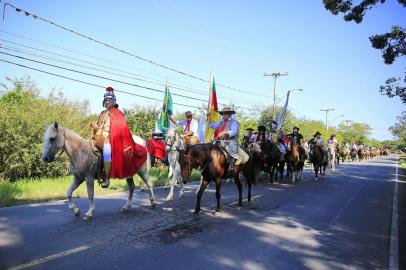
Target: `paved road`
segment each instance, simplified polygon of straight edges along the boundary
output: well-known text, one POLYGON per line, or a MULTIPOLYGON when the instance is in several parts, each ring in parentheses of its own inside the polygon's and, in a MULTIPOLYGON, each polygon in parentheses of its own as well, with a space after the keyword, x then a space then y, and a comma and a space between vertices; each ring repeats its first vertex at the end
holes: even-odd
MULTIPOLYGON (((198 219, 193 219, 191 212, 194 207, 196 185, 189 185, 185 197, 169 202, 164 201, 167 190, 160 189, 156 191, 160 204, 154 211, 149 208, 147 192, 135 192, 134 207, 127 215, 117 211, 125 203, 125 193, 97 198, 95 218, 89 222, 73 217, 67 208, 66 202, 62 201, 0 209, 0 269, 11 267, 15 269, 176 269, 374 269, 387 269, 389 260, 393 196, 394 192, 396 157, 390 156, 360 163, 339 165, 337 173, 328 175, 316 183, 307 172, 308 181, 294 185, 278 183, 271 186, 265 182, 254 188, 254 209, 248 209, 246 202, 241 210, 236 209, 237 190, 233 183, 225 183, 222 189, 223 211, 220 216, 213 216, 215 203, 213 186, 204 194, 202 202, 203 211, 198 219)), ((83 214, 89 206, 84 198, 77 202, 83 214)))

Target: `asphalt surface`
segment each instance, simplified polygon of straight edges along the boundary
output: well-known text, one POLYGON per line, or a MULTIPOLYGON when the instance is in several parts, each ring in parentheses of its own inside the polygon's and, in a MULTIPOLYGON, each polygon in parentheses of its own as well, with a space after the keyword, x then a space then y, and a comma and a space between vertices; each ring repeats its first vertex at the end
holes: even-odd
MULTIPOLYGON (((72 215, 65 201, 20 206, 0 209, 0 269, 110 269, 328 269, 388 269, 390 260, 397 261, 397 252, 393 251, 390 257, 393 200, 396 180, 396 155, 357 163, 340 164, 335 174, 329 173, 315 182, 307 167, 304 182, 298 184, 278 183, 270 186, 265 180, 254 188, 254 206, 250 209, 245 201, 242 209, 236 208, 237 190, 233 183, 224 183, 222 189, 222 202, 223 210, 219 216, 213 215, 215 204, 213 185, 203 194, 202 211, 198 219, 193 217, 197 184, 188 184, 185 197, 178 199, 178 189, 174 201, 166 202, 167 189, 155 189, 159 205, 153 210, 149 207, 148 192, 138 191, 134 194, 133 207, 127 214, 118 212, 125 202, 126 194, 122 193, 96 198, 96 212, 93 220, 85 221, 72 215)), ((401 172, 398 183, 399 191, 399 239, 405 239, 403 227, 405 223, 405 200, 401 195, 406 196, 404 177, 401 172)), ((87 199, 77 199, 77 204, 84 215, 88 208, 87 199)), ((399 260, 401 270, 405 259, 400 253, 399 260)), ((402 252, 406 248, 399 242, 399 248, 402 252)), ((247 190, 244 186, 244 199, 247 190)))

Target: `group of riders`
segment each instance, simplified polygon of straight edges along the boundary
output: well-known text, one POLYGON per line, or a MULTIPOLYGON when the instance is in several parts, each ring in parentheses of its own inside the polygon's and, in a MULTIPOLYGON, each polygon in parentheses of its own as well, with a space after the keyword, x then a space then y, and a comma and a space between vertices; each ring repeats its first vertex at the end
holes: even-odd
MULTIPOLYGON (((125 178, 134 175, 138 169, 136 165, 141 163, 134 160, 136 151, 141 151, 142 147, 137 148, 137 145, 133 139, 124 115, 118 108, 118 106, 113 87, 107 87, 103 99, 103 105, 104 109, 100 114, 97 122, 92 122, 91 126, 93 129, 93 139, 96 146, 102 153, 104 167, 104 171, 101 186, 105 188, 109 186, 109 180, 111 177, 118 178, 125 178)), ((299 127, 294 127, 292 132, 285 135, 282 131, 276 132, 277 123, 271 119, 269 135, 267 132, 267 128, 263 125, 258 126, 256 133, 253 128, 246 128, 247 134, 243 137, 241 147, 245 148, 254 143, 260 144, 267 141, 272 141, 277 144, 277 148, 284 158, 289 150, 290 144, 292 141, 305 150, 307 157, 310 161, 312 153, 312 146, 324 147, 325 143, 319 131, 315 132, 312 139, 305 141, 300 131, 299 127)), ((223 117, 220 121, 210 124, 210 128, 215 129, 213 141, 221 141, 223 147, 228 155, 228 162, 231 169, 236 165, 240 164, 248 159, 247 154, 239 147, 240 143, 239 132, 240 134, 240 124, 233 116, 236 112, 229 107, 225 107, 218 113, 223 117)), ((200 143, 198 139, 198 121, 193 119, 193 115, 190 111, 186 111, 184 120, 178 121, 169 115, 169 120, 177 127, 182 127, 183 133, 181 136, 186 145, 192 145, 200 143)), ((326 144, 338 148, 338 142, 332 133, 326 144)), ((153 138, 157 140, 163 140, 162 134, 154 133, 153 138)), ((364 147, 353 144, 350 148, 357 150, 364 147)), ((350 147, 347 142, 345 146, 350 147)))

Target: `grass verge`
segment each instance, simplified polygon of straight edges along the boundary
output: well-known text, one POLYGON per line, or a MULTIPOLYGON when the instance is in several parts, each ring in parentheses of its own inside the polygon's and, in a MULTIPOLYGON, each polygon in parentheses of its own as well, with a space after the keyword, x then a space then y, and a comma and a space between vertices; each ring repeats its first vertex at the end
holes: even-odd
MULTIPOLYGON (((66 192, 72 181, 72 176, 65 176, 57 178, 31 179, 20 180, 12 183, 4 180, 0 180, 0 207, 6 207, 33 203, 57 200, 66 199, 66 192)), ((117 192, 128 191, 127 185, 125 180, 112 179, 111 182, 110 187, 106 189, 102 188, 95 182, 95 195, 98 196, 117 192)), ((151 168, 150 175, 155 187, 167 185, 168 174, 166 169, 161 175, 160 179, 158 179, 158 168, 151 168)), ((75 191, 72 196, 76 198, 87 197, 86 184, 82 183, 75 191)), ((145 185, 139 176, 135 176, 134 181, 137 188, 144 187, 145 185)), ((191 178, 192 181, 199 180, 201 174, 197 171, 193 171, 191 178)))
POLYGON ((400 168, 405 169, 406 169, 406 155, 401 155, 399 156, 400 168))

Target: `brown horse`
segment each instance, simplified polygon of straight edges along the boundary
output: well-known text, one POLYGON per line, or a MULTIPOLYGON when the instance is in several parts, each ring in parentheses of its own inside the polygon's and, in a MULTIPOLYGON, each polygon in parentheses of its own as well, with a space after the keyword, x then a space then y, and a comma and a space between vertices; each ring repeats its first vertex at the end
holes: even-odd
MULTIPOLYGON (((197 200, 194 213, 195 215, 199 214, 201 208, 200 205, 203 193, 210 181, 214 181, 216 186, 216 198, 217 202, 216 213, 221 210, 220 200, 221 196, 220 192, 222 180, 227 176, 229 164, 225 155, 218 145, 210 144, 203 144, 191 145, 180 160, 181 172, 182 179, 186 181, 188 180, 192 169, 197 168, 201 169, 201 181, 199 189, 197 193, 197 200)), ((252 185, 256 184, 255 165, 261 151, 258 144, 255 143, 250 145, 248 152, 250 159, 248 162, 242 165, 235 166, 232 174, 239 193, 239 197, 237 206, 242 207, 242 186, 239 177, 240 172, 242 172, 248 185, 248 201, 251 205, 251 193, 252 185)))
POLYGON ((287 166, 288 174, 292 173, 292 177, 291 179, 292 183, 295 183, 298 178, 301 182, 303 179, 303 170, 305 158, 305 153, 304 149, 297 144, 295 138, 291 137, 289 142, 290 148, 290 150, 287 156, 287 166))
POLYGON ((270 141, 266 141, 259 144, 261 148, 261 161, 266 164, 266 172, 269 173, 269 183, 272 184, 275 178, 276 180, 279 172, 281 180, 283 177, 283 172, 284 162, 282 159, 282 155, 280 151, 275 143, 270 141))
POLYGON ((312 163, 314 168, 315 176, 315 180, 318 180, 318 173, 320 172, 321 175, 325 175, 326 165, 327 167, 328 162, 325 156, 324 155, 323 150, 320 146, 316 145, 314 145, 311 147, 312 153, 311 161, 312 163))

